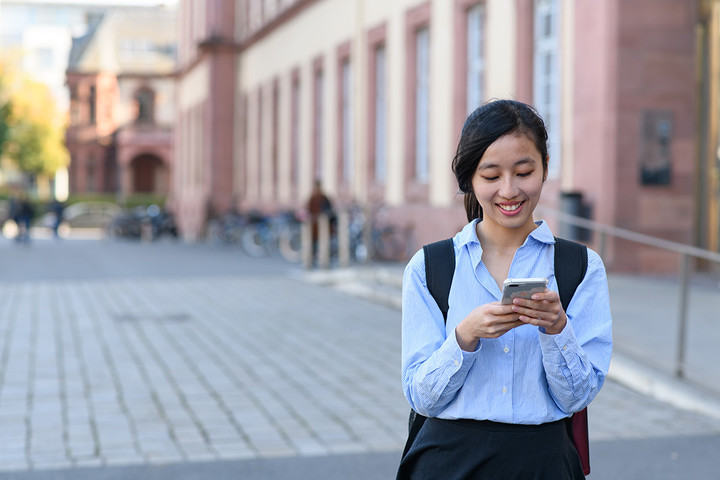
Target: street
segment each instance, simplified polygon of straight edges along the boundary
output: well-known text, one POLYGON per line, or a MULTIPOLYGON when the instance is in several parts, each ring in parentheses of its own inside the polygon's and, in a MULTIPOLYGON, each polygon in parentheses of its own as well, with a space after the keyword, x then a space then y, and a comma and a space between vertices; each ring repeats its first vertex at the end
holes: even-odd
MULTIPOLYGON (((392 479, 406 435, 408 407, 400 388, 400 311, 307 281, 303 270, 278 258, 251 259, 236 249, 166 242, 152 244, 74 238, 62 240, 38 239, 25 246, 0 238, 0 479, 318 479, 392 479)), ((592 480, 719 478, 720 420, 648 398, 610 380, 590 408, 592 480)))

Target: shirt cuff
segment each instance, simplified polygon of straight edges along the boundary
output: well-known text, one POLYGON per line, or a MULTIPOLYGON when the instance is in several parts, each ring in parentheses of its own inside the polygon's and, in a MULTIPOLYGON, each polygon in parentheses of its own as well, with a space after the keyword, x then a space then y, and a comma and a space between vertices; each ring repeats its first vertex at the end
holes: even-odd
POLYGON ((482 347, 482 341, 478 341, 476 349, 472 352, 468 352, 462 349, 459 345, 455 331, 453 329, 453 334, 449 336, 453 351, 454 349, 453 355, 454 359, 453 363, 458 367, 462 367, 463 371, 469 369, 479 354, 482 347))
POLYGON ((577 340, 570 323, 568 321, 564 328, 559 334, 552 335, 539 331, 539 338, 542 351, 545 358, 557 364, 564 363, 577 351, 577 340))

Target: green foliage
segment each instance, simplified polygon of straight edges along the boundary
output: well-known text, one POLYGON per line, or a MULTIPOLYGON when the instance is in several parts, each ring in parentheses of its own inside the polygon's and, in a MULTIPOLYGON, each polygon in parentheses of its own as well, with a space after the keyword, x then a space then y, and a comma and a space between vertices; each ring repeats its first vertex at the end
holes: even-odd
MULTIPOLYGON (((165 204, 166 199, 164 195, 142 194, 129 194, 125 200, 120 206, 126 208, 133 208, 137 206, 148 206, 154 204, 163 207, 165 204)), ((117 197, 115 193, 83 193, 81 194, 74 194, 69 197, 66 203, 68 205, 79 202, 90 201, 105 201, 117 203, 117 197)))
POLYGON ((0 157, 2 156, 4 144, 8 136, 9 128, 7 123, 11 108, 9 100, 7 97, 7 88, 4 84, 3 77, 0 75, 0 157))
POLYGON ((53 175, 58 168, 69 165, 69 155, 64 143, 65 128, 63 116, 58 111, 50 91, 44 84, 15 75, 0 63, 0 118, 0 155, 12 161, 20 171, 36 175, 53 175))

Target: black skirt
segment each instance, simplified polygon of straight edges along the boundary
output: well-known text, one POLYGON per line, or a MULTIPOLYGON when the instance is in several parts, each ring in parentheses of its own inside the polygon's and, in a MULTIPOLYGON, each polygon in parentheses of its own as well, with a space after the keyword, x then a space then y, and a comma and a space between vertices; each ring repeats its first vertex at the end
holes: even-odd
POLYGON ((402 459, 397 476, 397 480, 439 480, 581 480, 585 479, 578 454, 568 434, 565 420, 539 425, 521 425, 469 420, 448 420, 428 418, 418 434, 410 449, 402 459))

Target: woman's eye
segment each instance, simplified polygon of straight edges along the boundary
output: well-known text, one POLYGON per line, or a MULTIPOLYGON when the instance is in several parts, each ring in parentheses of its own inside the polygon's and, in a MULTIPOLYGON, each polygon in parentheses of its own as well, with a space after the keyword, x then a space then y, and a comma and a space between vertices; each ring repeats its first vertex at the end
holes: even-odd
POLYGON ((486 177, 482 177, 487 181, 494 181, 498 179, 499 178, 498 176, 494 176, 490 177, 484 176, 486 177))
POLYGON ((530 176, 533 172, 532 171, 530 172, 518 173, 517 175, 521 177, 526 177, 530 176))

